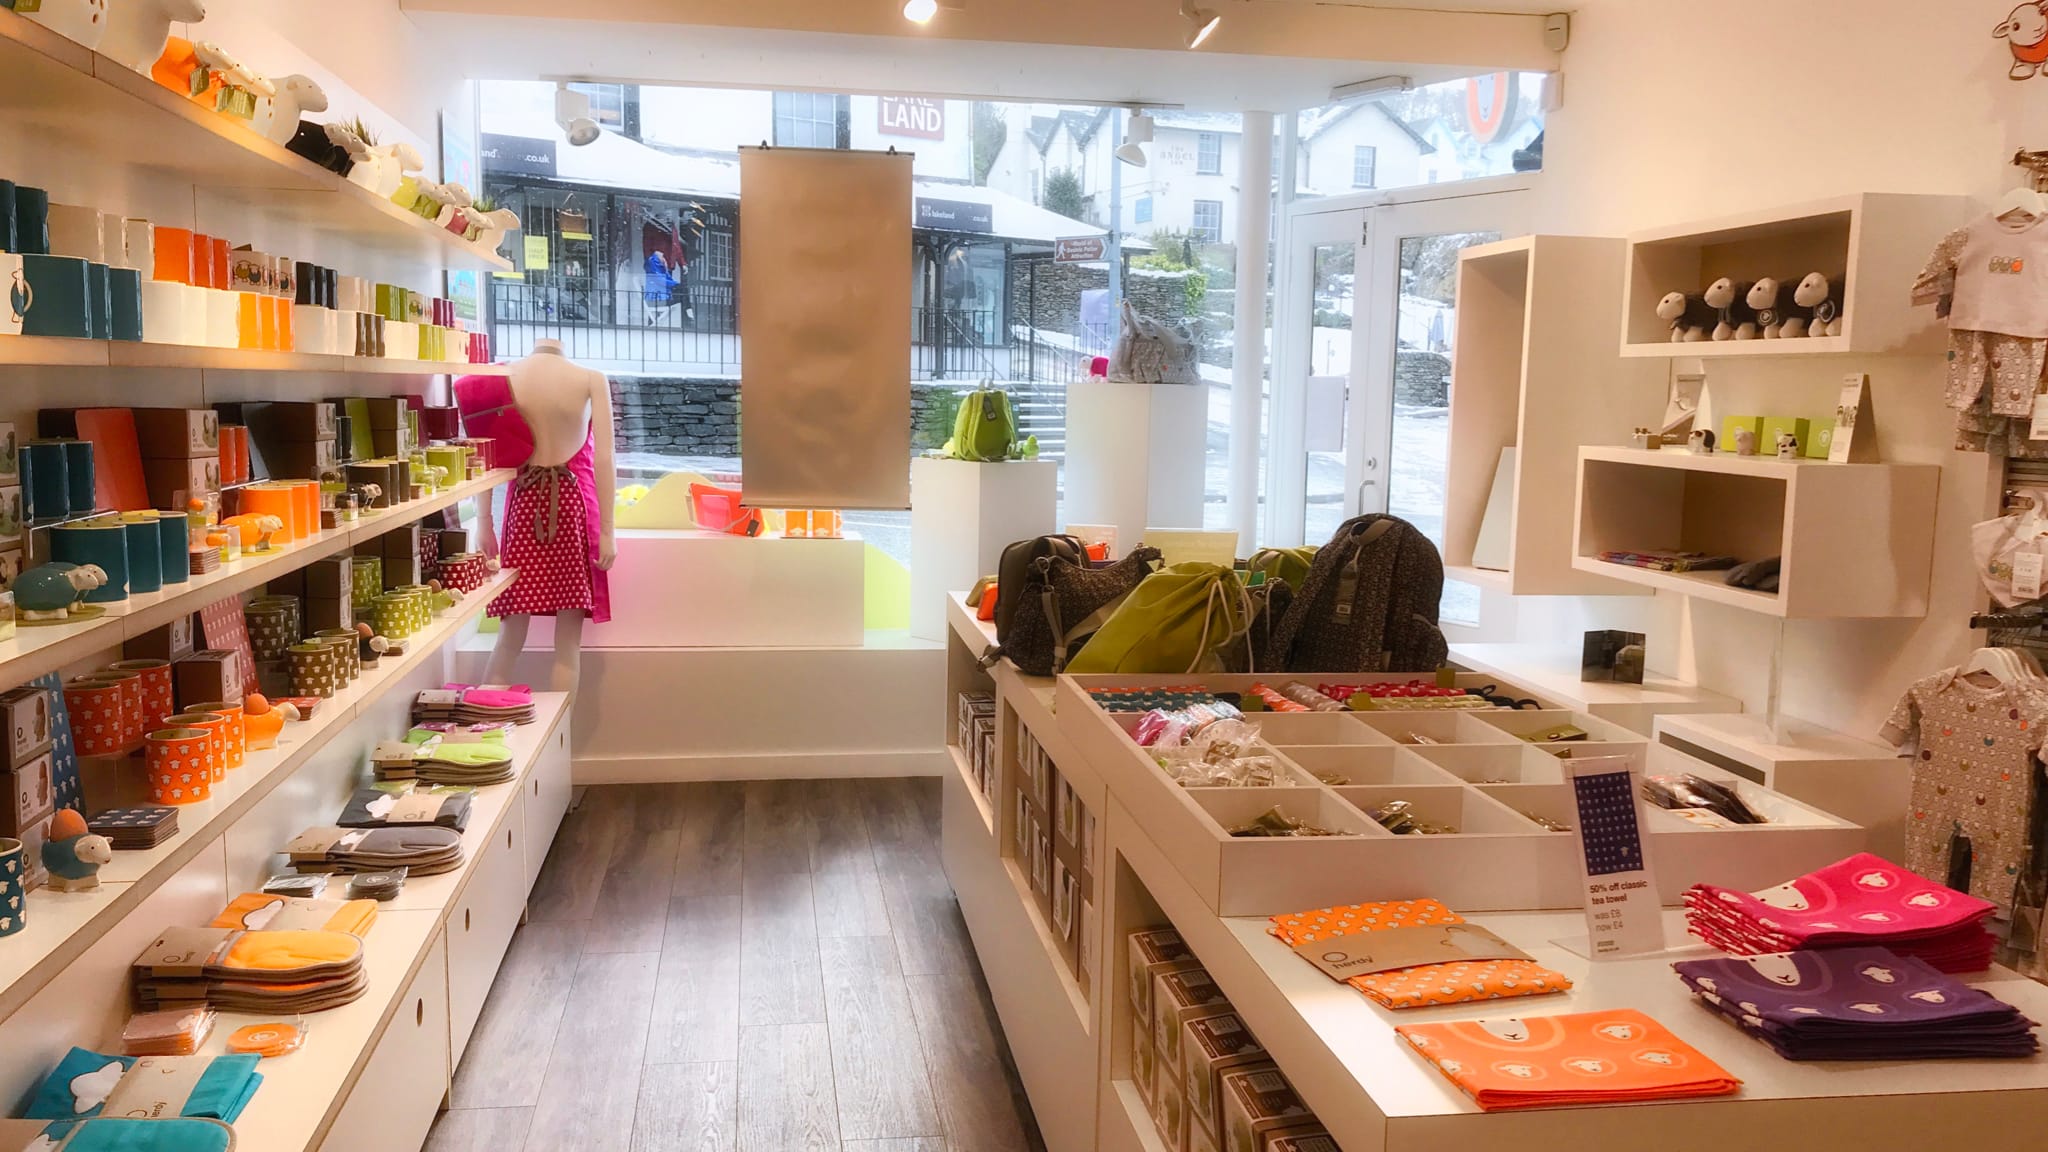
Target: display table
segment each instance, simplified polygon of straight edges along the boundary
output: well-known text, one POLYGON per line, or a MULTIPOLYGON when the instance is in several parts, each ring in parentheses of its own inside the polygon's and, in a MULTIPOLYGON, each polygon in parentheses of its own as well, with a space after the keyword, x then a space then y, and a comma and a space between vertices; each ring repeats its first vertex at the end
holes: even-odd
MULTIPOLYGON (((956 744, 944 786, 943 857, 1022 1079, 1050 1152, 1156 1152, 1173 1147, 1161 1139, 1134 1083, 1127 935, 1146 928, 1175 927, 1344 1152, 1594 1148, 1723 1151, 1748 1148, 1923 1149, 1933 1131, 1944 1141, 2027 1131, 2048 1108, 2048 1060, 1857 1064, 1789 1063, 1695 1004, 1668 965, 1689 952, 1595 965, 1554 942, 1585 934, 1583 914, 1563 901, 1578 877, 1551 878, 1550 852, 1520 853, 1523 833, 1467 827, 1508 853, 1477 856, 1483 875, 1404 877, 1394 892, 1379 857, 1415 845, 1368 834, 1341 842, 1215 842, 1200 820, 1230 815, 1229 791, 1305 803, 1315 788, 1184 791, 1102 734, 1103 716, 1083 693, 1091 679, 1025 677, 1005 661, 983 674, 972 661, 990 639, 957 595, 950 598, 949 722, 960 692, 986 691, 996 698, 996 766, 977 774, 971 750, 956 744), (1645 1012, 1746 1083, 1739 1096, 1697 1101, 1485 1114, 1394 1035, 1397 1023, 1570 1013, 1625 1006, 1645 1012), (1468 895, 1532 892, 1537 911, 1477 912, 1470 916, 1576 982, 1570 994, 1395 1014, 1330 979, 1267 934, 1267 914, 1377 898, 1440 895, 1436 881, 1452 881, 1468 895), (1046 764, 1056 765, 1053 810, 1079 809, 1087 835, 1073 905, 1045 895, 1036 858, 1042 816, 1021 788, 1037 788, 1046 764)), ((1785 823, 1768 829, 1652 833, 1656 840, 1686 839, 1686 869, 1719 870, 1739 885, 1772 884, 1857 850, 1863 831, 1829 814, 1794 804, 1785 823)), ((1264 717, 1287 764, 1322 757, 1372 765, 1421 799, 1415 763, 1434 750, 1440 771, 1468 752, 1385 747, 1351 729, 1386 731, 1351 715, 1264 717)), ((2048 989, 1998 970, 1974 981, 2034 1018, 2048 1021, 2048 989)), ((1730 775, 1673 749, 1633 743, 1659 765, 1729 779, 1730 775)), ((1468 732, 1483 718, 1441 714, 1414 724, 1468 732)), ((1488 677, 1551 708, 1564 703, 1533 685, 1488 677)), ((1478 792, 1534 786, 1468 781, 1434 786, 1478 792)), ((1666 910, 1668 941, 1687 944, 1679 913, 1666 910)), ((1628 742, 1589 715, 1582 724, 1597 738, 1628 742)), ((1752 802, 1791 803, 1755 785, 1741 786, 1752 802)), ((1060 848, 1053 857, 1054 891, 1067 860, 1060 848)), ((1336 816, 1343 808, 1318 795, 1319 814, 1336 816)), ((1490 717, 1511 731, 1520 712, 1490 717)), ((1323 789, 1346 803, 1346 786, 1323 789)))

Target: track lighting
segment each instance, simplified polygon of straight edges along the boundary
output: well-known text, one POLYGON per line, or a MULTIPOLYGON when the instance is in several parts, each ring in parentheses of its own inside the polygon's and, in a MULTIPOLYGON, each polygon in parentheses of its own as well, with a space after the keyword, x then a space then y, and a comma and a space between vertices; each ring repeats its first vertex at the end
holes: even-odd
POLYGON ((1135 114, 1127 127, 1124 141, 1115 151, 1115 155, 1119 160, 1137 167, 1146 167, 1148 159, 1141 145, 1151 142, 1154 137, 1154 120, 1142 111, 1135 114))
POLYGON ((1222 19, 1220 14, 1214 10, 1195 7, 1192 0, 1182 0, 1180 14, 1191 25, 1187 43, 1190 50, 1200 48, 1219 26, 1222 19))
POLYGON ((601 134, 599 126, 590 115, 590 100, 588 95, 571 89, 564 83, 558 83, 555 101, 555 119, 572 146, 584 146, 595 142, 601 134))
POLYGON ((918 24, 928 24, 936 15, 938 8, 937 0, 907 0, 903 7, 903 14, 906 19, 918 24))

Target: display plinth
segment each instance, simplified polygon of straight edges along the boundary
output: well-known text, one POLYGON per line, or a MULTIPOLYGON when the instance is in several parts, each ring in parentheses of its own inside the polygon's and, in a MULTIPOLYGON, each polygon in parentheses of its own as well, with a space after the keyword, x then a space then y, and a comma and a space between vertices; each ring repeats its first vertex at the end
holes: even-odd
POLYGON ((1002 550, 1010 543, 1054 532, 1056 520, 1058 465, 1052 461, 972 462, 948 459, 917 458, 912 461, 912 541, 910 634, 919 639, 942 641, 947 637, 946 592, 972 586, 980 577, 995 574, 1002 550))
MULTIPOLYGON (((619 559, 609 574, 613 621, 585 628, 585 648, 712 647, 857 647, 863 643, 865 542, 854 536, 833 540, 783 540, 687 530, 619 530, 619 559)), ((551 646, 551 617, 536 621, 528 646, 551 646)))
POLYGON ((1116 526, 1119 556, 1141 541, 1146 527, 1198 529, 1203 527, 1209 389, 1205 386, 1154 385, 1092 380, 1068 388, 1065 522, 1116 526))

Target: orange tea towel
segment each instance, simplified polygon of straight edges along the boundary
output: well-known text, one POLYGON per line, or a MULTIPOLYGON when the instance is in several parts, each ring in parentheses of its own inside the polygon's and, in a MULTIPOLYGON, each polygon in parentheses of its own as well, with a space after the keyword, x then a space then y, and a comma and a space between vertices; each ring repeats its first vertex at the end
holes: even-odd
POLYGON ((1742 1082, 1638 1010, 1617 1010, 1545 1017, 1402 1025, 1395 1031, 1486 1111, 1555 1106, 1574 1106, 1725 1095, 1737 1092, 1742 1082))
MULTIPOLYGON (((1432 964, 1353 977, 1346 982, 1386 1008, 1399 1009, 1564 992, 1572 987, 1570 979, 1533 961, 1509 959, 1432 964)), ((1352 934, 1392 928, 1465 923, 1462 918, 1433 899, 1342 906, 1271 917, 1270 933, 1291 946, 1352 934)))

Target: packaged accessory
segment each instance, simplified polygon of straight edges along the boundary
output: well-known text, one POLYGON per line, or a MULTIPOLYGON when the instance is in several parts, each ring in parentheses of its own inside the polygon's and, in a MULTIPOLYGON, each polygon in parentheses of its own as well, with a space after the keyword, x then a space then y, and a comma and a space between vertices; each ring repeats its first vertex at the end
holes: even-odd
POLYGON ((122 1033, 122 1051, 127 1056, 168 1056, 193 1054, 204 1044, 215 1023, 216 1013, 205 1005, 141 1013, 131 1016, 122 1033))
POLYGON ((1727 1095, 1737 1092, 1742 1082, 1643 1013, 1630 1009, 1540 1017, 1400 1025, 1395 1032, 1450 1080, 1474 1098, 1484 1112, 1548 1106, 1574 1106, 1727 1095))
POLYGON ((393 868, 358 873, 351 878, 348 890, 350 898, 357 900, 390 901, 402 891, 410 869, 402 866, 393 868))
POLYGON ((230 1052, 254 1054, 266 1058, 282 1056, 298 1050, 303 1044, 310 1028, 303 1016, 294 1016, 286 1020, 245 1025, 229 1035, 225 1044, 230 1052))

